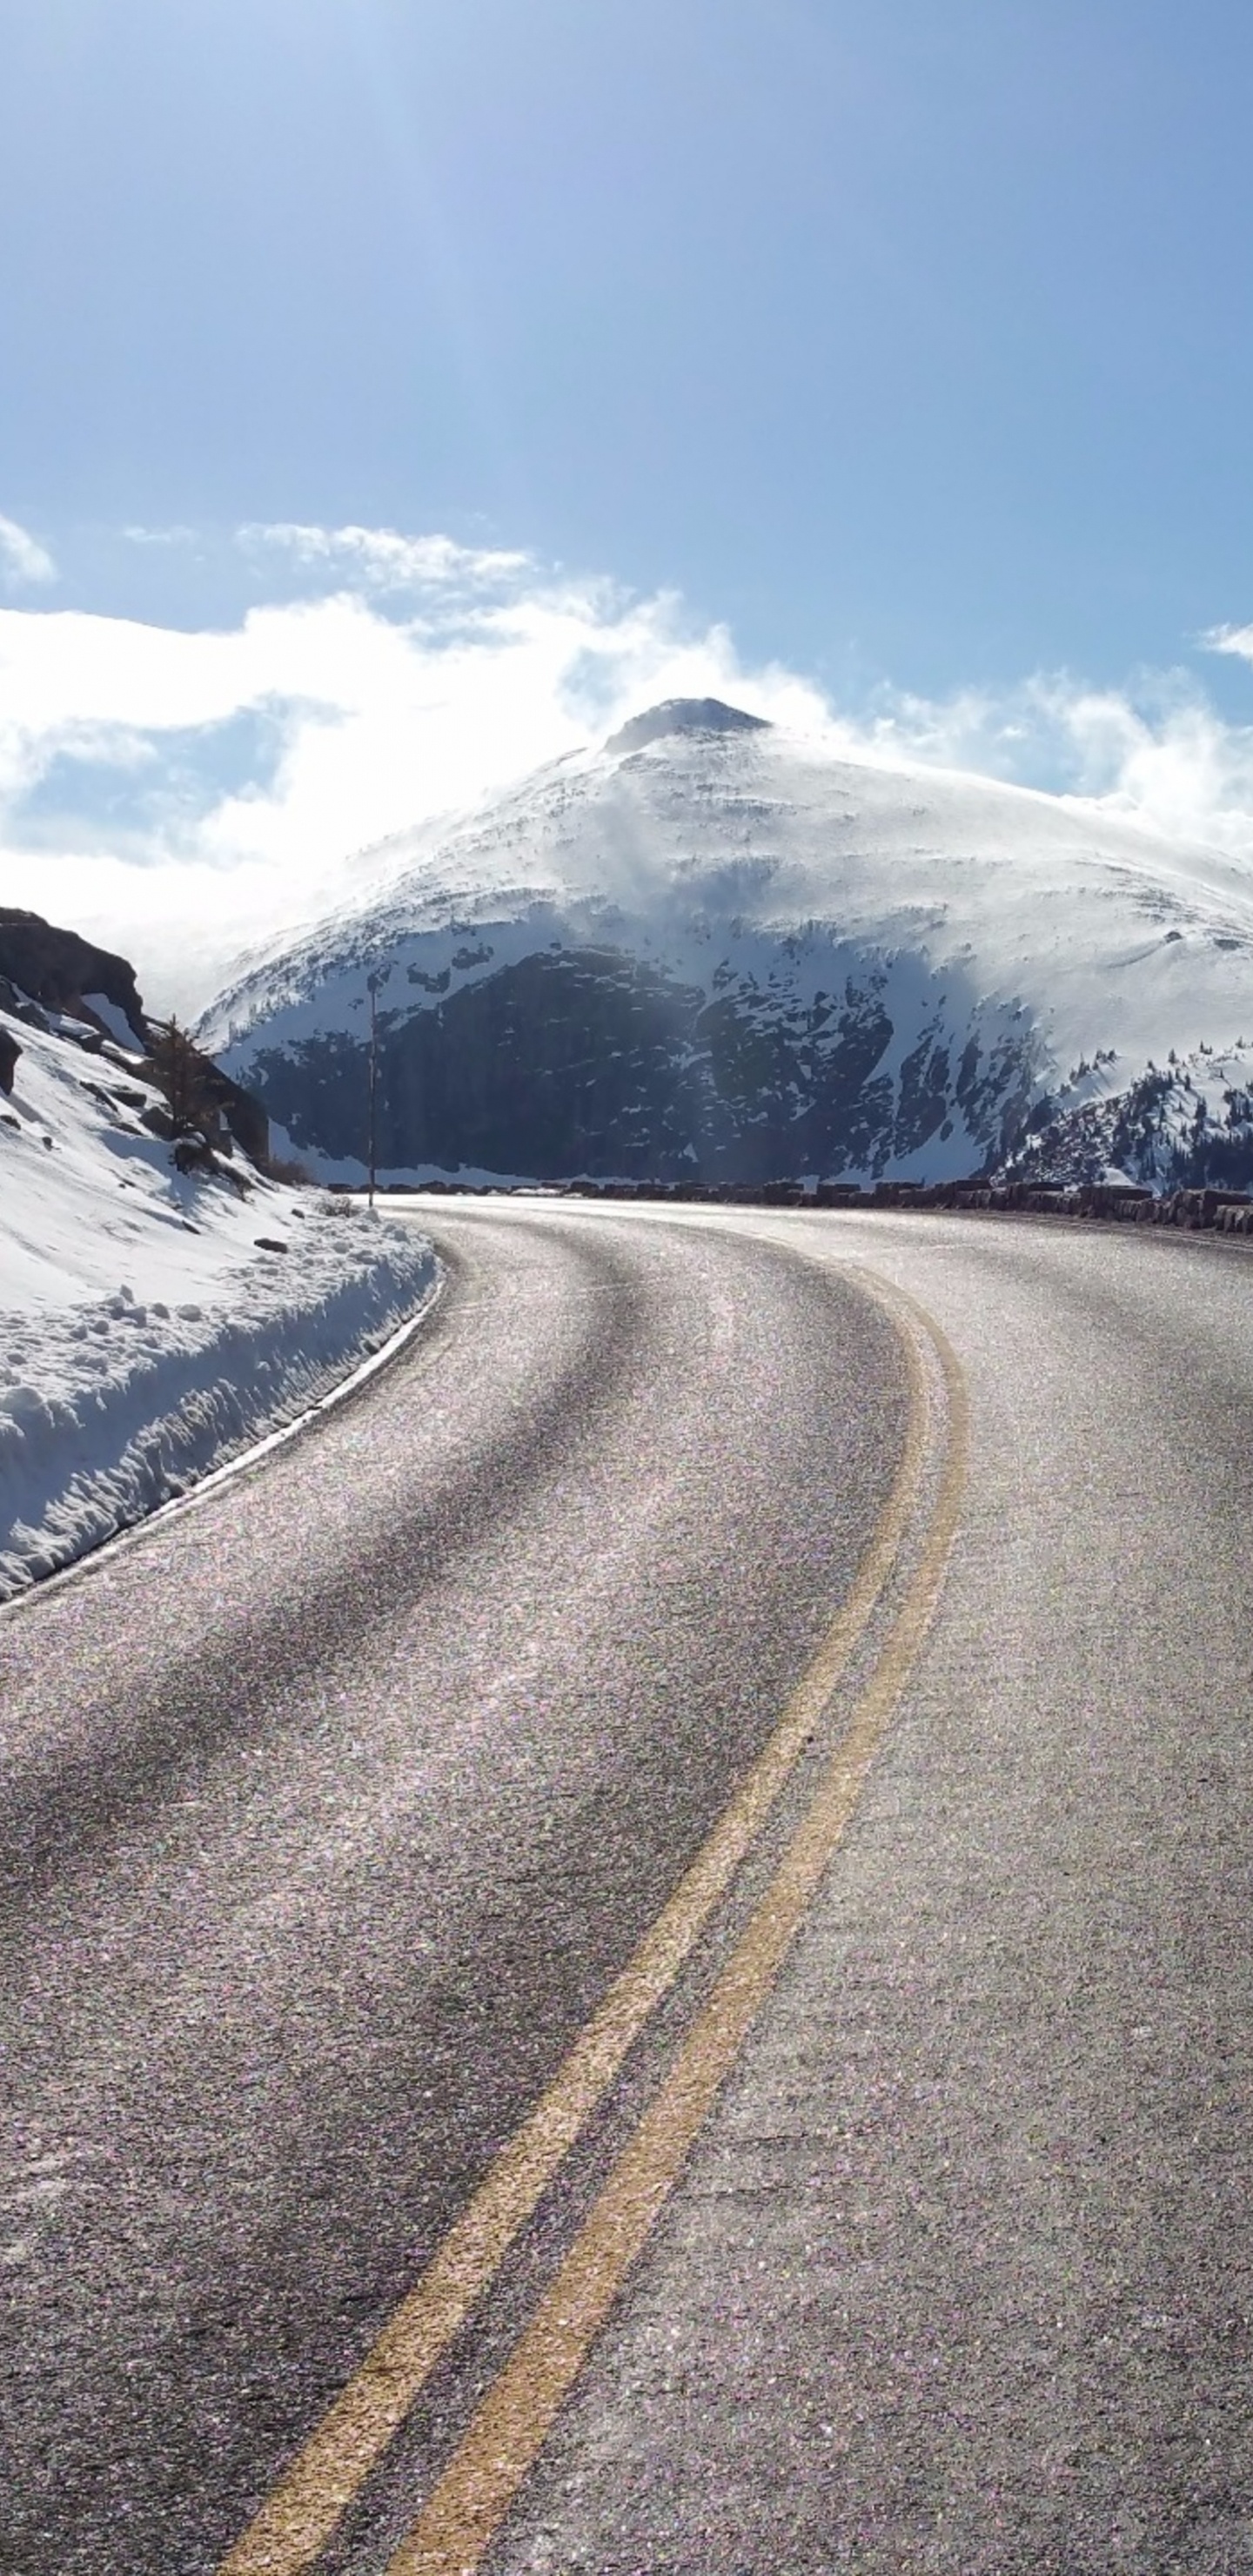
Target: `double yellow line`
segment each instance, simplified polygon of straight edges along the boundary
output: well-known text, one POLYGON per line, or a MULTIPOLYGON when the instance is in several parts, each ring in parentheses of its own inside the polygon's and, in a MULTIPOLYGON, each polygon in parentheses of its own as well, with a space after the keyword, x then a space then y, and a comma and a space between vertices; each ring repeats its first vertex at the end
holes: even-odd
POLYGON ((221 2566, 217 2576, 303 2576, 321 2554, 459 2330, 491 2285, 508 2251, 690 1954, 812 1737, 884 1592, 919 1506, 928 1461, 930 1409, 920 1335, 928 1338, 944 1377, 948 1433, 944 1463, 924 1543, 887 1641, 841 1741, 770 1882, 657 2094, 614 2167, 551 2285, 487 2394, 414 2525, 388 2564, 387 2576, 472 2576, 548 2432, 780 1968, 857 1802, 870 1763, 898 1702, 937 1606, 961 1506, 967 1450, 967 1405, 959 1363, 937 1328, 901 1292, 867 1281, 903 1328, 911 1392, 905 1446, 893 1489, 850 1594, 763 1751, 668 1903, 562 2064, 535 2110, 507 2144, 354 2375, 221 2566))

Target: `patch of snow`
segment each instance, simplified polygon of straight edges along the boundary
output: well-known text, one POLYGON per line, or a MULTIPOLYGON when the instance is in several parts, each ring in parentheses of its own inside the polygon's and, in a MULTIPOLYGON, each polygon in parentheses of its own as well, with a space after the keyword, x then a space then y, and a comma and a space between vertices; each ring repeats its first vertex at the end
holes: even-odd
POLYGON ((136 1050, 138 1041, 123 1011, 107 996, 98 992, 83 994, 85 1005, 115 1043, 133 1054, 136 1050))

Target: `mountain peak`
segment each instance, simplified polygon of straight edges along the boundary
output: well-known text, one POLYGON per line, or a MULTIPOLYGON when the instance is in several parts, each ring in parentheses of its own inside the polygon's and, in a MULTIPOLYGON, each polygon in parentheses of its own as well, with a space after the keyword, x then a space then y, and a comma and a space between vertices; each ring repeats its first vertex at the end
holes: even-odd
POLYGON ((662 737, 685 734, 716 734, 770 729, 768 721, 713 698, 676 698, 662 702, 630 719, 605 745, 606 751, 618 753, 632 752, 662 737))
POLYGON ((1030 1144, 1039 1171, 1142 1169, 1170 1048, 1188 1058, 1170 1102, 1171 1134, 1203 1104, 1207 1126, 1152 1174, 1238 1186, 1253 1168, 1253 1108, 1230 1126, 1225 1091, 1246 1102, 1244 1051, 1191 1068, 1190 1051, 1248 1026, 1253 910, 1247 871, 1213 851, 1190 854, 1101 809, 950 772, 849 758, 836 740, 779 725, 765 744, 747 712, 700 699, 654 706, 621 730, 614 750, 551 765, 452 826, 415 833, 411 858, 356 906, 260 961, 200 1026, 322 1179, 360 1179, 369 1065, 368 976, 382 959, 393 967, 376 1033, 377 1149, 390 1176, 756 1182, 759 1178, 942 1179, 998 1167, 1030 1144))

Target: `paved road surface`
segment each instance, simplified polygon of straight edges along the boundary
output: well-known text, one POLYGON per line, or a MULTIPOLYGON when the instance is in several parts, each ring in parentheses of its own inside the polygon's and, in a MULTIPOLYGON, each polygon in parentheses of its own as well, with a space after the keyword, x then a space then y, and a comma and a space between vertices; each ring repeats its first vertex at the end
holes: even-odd
POLYGON ((1250 1468, 1253 1426, 1253 1266, 1242 1246, 983 1220, 617 1215, 540 1206, 438 1212, 453 1272, 437 1321, 414 1353, 305 1441, 0 1623, 4 2052, 0 2177, 4 2566, 27 2576, 182 2576, 217 2569, 576 2571, 1252 2570, 1253 1789, 1250 1468), (388 2376, 367 2357, 480 2186, 498 2192, 529 2110, 569 2117, 571 2046, 635 1984, 615 1985, 759 1757, 776 1768, 719 1902, 697 1907, 613 2080, 592 2087, 532 2215, 497 2230, 483 2296, 406 2392, 396 2439, 369 2444, 388 2376), (827 1815, 832 1852, 701 2129, 596 2339, 579 2326, 580 2247, 631 2237, 643 2152, 682 2155, 681 2105, 779 1920, 790 1859, 827 1815), (950 1537, 947 1585, 928 1635, 924 1617, 950 1537), (924 1310, 868 1295, 872 1274, 924 1310))

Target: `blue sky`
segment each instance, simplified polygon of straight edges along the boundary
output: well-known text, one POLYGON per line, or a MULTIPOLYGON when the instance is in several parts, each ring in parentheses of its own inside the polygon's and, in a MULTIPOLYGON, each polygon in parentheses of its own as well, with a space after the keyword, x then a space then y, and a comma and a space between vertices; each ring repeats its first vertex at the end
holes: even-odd
MULTIPOLYGON (((0 490, 11 668, 26 629, 61 616, 195 633, 239 628, 247 614, 351 591, 373 620, 413 621, 416 597, 316 530, 448 537, 470 562, 523 556, 541 617, 576 585, 591 627, 646 602, 666 630, 656 667, 720 629, 723 676, 785 665, 849 718, 1006 702, 1043 687, 1124 703, 1161 731, 1190 695, 1245 752, 1253 683, 1245 650, 1215 655, 1202 639, 1253 620, 1253 11, 1241 0, 775 0, 141 0, 0 0, 0 490)), ((120 763, 91 699, 49 708, 47 741, 10 771, 10 872, 66 812, 65 767, 126 768, 170 811, 193 811, 198 727, 206 780, 245 798, 253 716, 261 803, 282 764, 273 725, 298 695, 278 673, 265 700, 132 712, 120 763)), ((1060 761, 1053 714, 1019 758, 1048 782, 1108 790, 1123 774, 1060 761)), ((962 729, 924 712, 912 734, 1002 768, 984 717, 962 729)), ((132 867, 145 829, 143 795, 124 803, 132 867)), ((95 805, 98 843, 118 805, 115 777, 95 805)))

